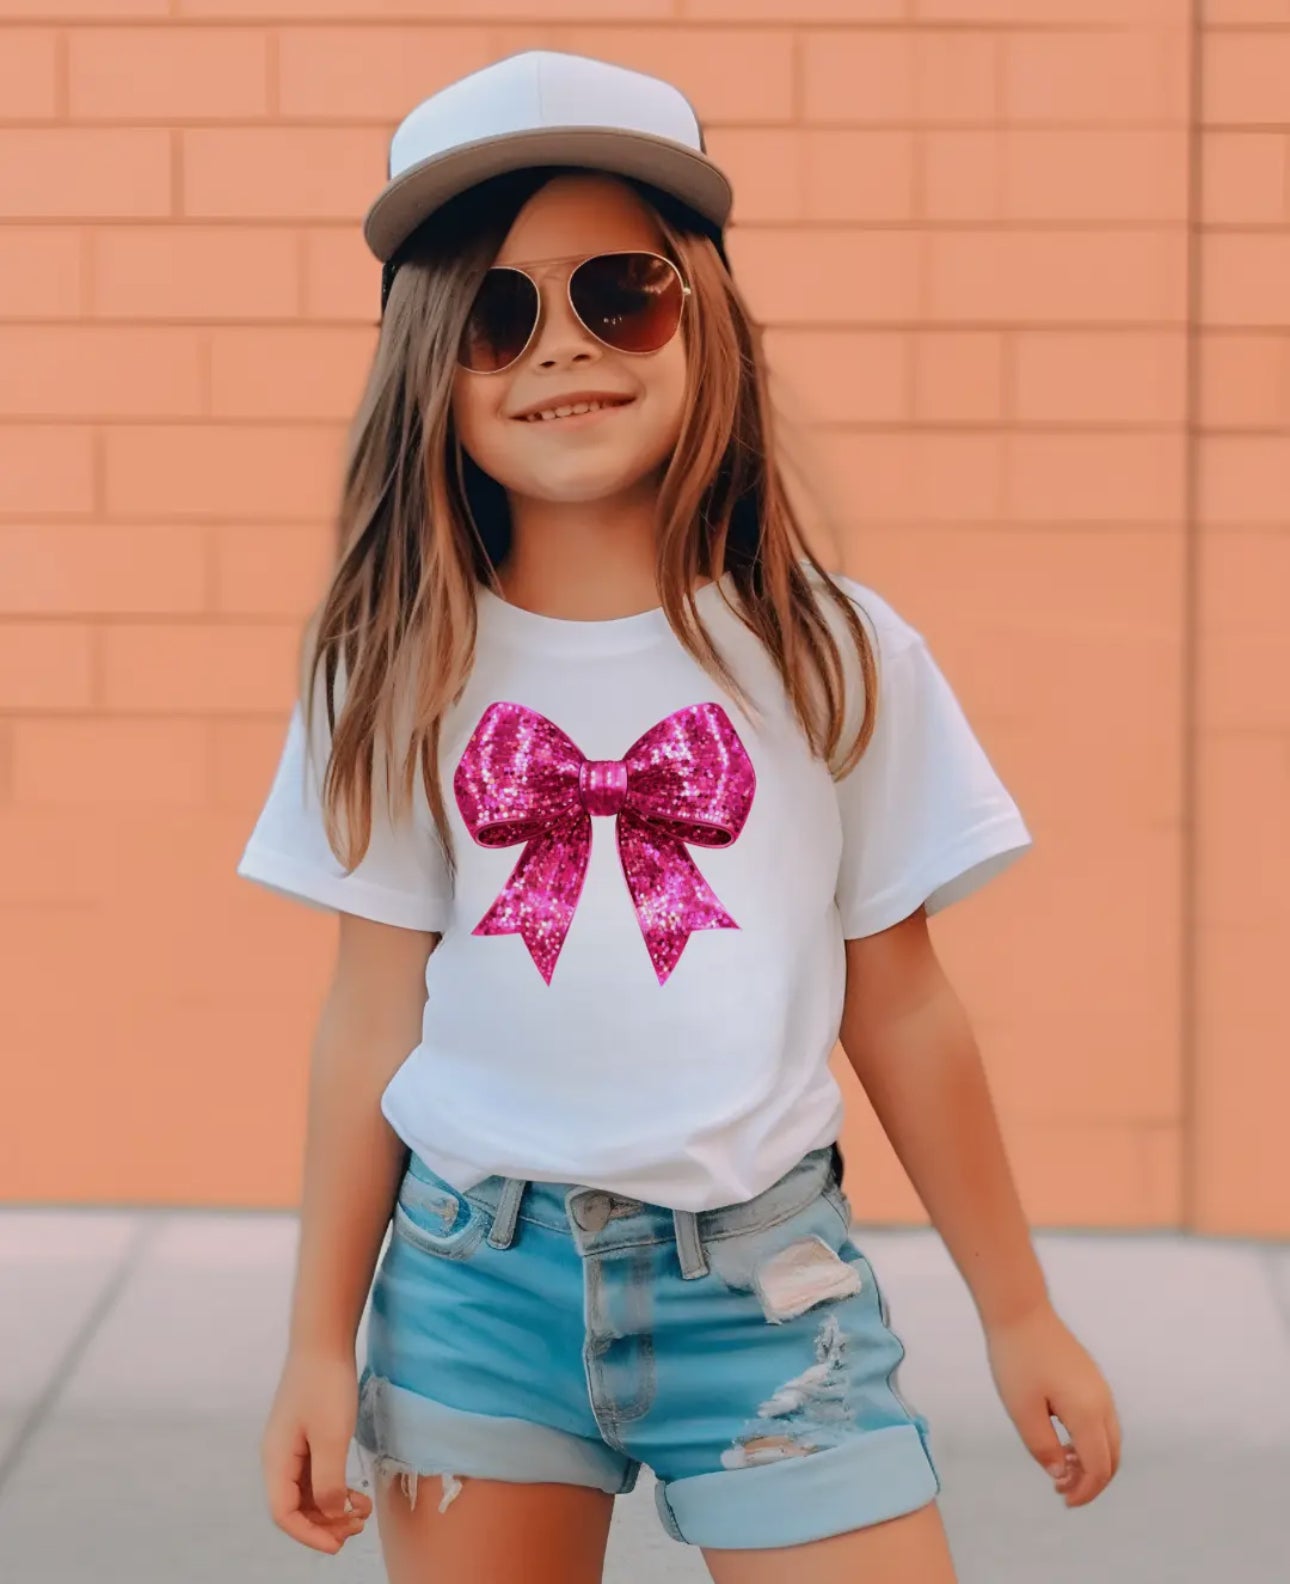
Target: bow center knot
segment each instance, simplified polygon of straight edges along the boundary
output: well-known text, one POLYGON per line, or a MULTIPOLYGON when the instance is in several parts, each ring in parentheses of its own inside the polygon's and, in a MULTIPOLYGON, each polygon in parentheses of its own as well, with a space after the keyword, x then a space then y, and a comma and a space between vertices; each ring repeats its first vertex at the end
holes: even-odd
POLYGON ((628 776, 626 763, 620 760, 605 761, 584 761, 579 768, 579 793, 583 808, 591 815, 616 815, 622 807, 627 793, 628 776))

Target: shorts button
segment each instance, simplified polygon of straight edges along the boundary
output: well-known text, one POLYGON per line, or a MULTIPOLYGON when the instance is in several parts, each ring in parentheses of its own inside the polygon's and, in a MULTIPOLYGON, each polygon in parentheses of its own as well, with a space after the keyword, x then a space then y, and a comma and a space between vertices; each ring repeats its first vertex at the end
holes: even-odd
POLYGON ((576 1209, 576 1218, 580 1227, 585 1230, 594 1232, 602 1229, 610 1218, 611 1204, 608 1195, 602 1192, 593 1192, 577 1202, 576 1209))

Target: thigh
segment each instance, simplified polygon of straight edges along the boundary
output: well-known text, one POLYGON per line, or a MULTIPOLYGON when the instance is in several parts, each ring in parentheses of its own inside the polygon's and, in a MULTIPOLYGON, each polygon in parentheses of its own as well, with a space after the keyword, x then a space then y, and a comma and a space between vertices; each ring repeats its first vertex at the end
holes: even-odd
POLYGON ((915 1511, 865 1527, 788 1548, 753 1550, 716 1550, 704 1547, 703 1555, 714 1584, 781 1584, 789 1578, 793 1584, 851 1584, 862 1579, 875 1584, 956 1584, 956 1576, 938 1503, 933 1500, 915 1511))
POLYGON ((471 1478, 441 1512, 436 1479, 422 1477, 413 1503, 399 1480, 381 1481, 373 1497, 384 1563, 391 1584, 516 1584, 600 1584, 614 1501, 613 1495, 587 1487, 554 1483, 518 1483, 471 1478))

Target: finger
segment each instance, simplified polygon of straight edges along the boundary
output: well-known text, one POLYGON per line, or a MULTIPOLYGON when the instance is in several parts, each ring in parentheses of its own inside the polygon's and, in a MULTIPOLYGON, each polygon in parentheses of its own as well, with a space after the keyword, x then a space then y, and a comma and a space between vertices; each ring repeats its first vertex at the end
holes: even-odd
POLYGON ((302 1508, 313 1518, 318 1520, 335 1521, 353 1516, 367 1517, 372 1510, 372 1500, 366 1493, 349 1486, 345 1493, 347 1504, 342 1503, 342 1511, 338 1514, 327 1514, 316 1503, 311 1494, 302 1503, 302 1508))
POLYGON ((361 1516, 347 1514, 339 1518, 316 1518, 308 1513, 302 1513, 303 1517, 312 1524, 316 1532, 343 1539, 364 1529, 367 1520, 361 1516))
POLYGON ((346 1540, 364 1531, 365 1524, 363 1520, 347 1515, 341 1519, 324 1520, 323 1531, 337 1541, 343 1544, 346 1540))
POLYGON ((284 1449, 268 1442, 264 1445, 262 1461, 270 1516, 275 1525, 302 1543, 324 1550, 334 1549, 325 1528, 311 1519, 302 1509, 303 1501, 301 1480, 307 1457, 302 1436, 284 1449))
POLYGON ((1118 1471, 1121 1460, 1122 1436, 1120 1423, 1114 1408, 1112 1408, 1109 1421, 1109 1433, 1111 1442, 1112 1458, 1112 1478, 1118 1471))
POLYGON ((1104 1488, 1110 1477, 1111 1461, 1109 1438, 1104 1425, 1083 1426, 1078 1437, 1074 1437, 1078 1459, 1076 1476, 1065 1490, 1068 1506, 1082 1505, 1090 1501, 1104 1488))
POLYGON ((1057 1431, 1054 1416, 1047 1412, 1039 1412, 1032 1417, 1028 1415, 1018 1419, 1018 1427, 1025 1445, 1032 1456, 1051 1476, 1056 1477, 1064 1467, 1064 1445, 1057 1431))
MULTIPOLYGON (((334 1554, 347 1536, 338 1536, 334 1531, 335 1520, 324 1519, 302 1499, 300 1489, 293 1484, 285 1500, 275 1497, 270 1504, 271 1517, 278 1528, 294 1540, 318 1551, 334 1554)), ((341 1521, 347 1524, 351 1521, 349 1514, 341 1521)))
POLYGON ((1097 1491, 1103 1489, 1112 1477, 1113 1467, 1113 1458, 1109 1428, 1104 1420, 1092 1429, 1091 1434, 1095 1460, 1093 1471, 1097 1481, 1097 1491))
POLYGON ((284 1512, 296 1508, 299 1504, 306 1449, 303 1437, 297 1436, 285 1440, 275 1435, 266 1435, 261 1442, 261 1464, 267 1498, 272 1512, 284 1512))
POLYGON ((1083 1468, 1076 1450, 1072 1444, 1064 1443, 1060 1471, 1054 1476, 1054 1488, 1058 1494, 1065 1495, 1074 1489, 1082 1475, 1083 1468))
POLYGON ((1109 1479, 1111 1462, 1110 1444, 1105 1405, 1100 1403, 1095 1406, 1083 1405, 1066 1421, 1072 1443, 1085 1470, 1096 1477, 1109 1479))
POLYGON ((323 1526, 313 1523, 299 1511, 286 1514, 277 1524, 291 1538, 312 1549, 333 1554, 340 1549, 341 1540, 323 1526))
POLYGON ((314 1436, 310 1441, 309 1462, 310 1491, 313 1503, 324 1516, 334 1518, 346 1517, 346 1503, 349 1493, 346 1478, 346 1455, 348 1442, 314 1436))
POLYGON ((339 1539, 345 1537, 339 1531, 348 1531, 352 1524, 362 1528, 362 1521, 347 1513, 338 1519, 328 1519, 296 1502, 284 1509, 272 1509, 271 1514, 276 1525, 285 1533, 301 1543, 321 1551, 336 1551, 339 1539))
POLYGON ((1074 1439, 1061 1442, 1061 1467, 1054 1480, 1055 1490, 1060 1495, 1069 1496, 1077 1492, 1085 1476, 1086 1471, 1074 1439))
POLYGON ((325 1515, 317 1509, 306 1504, 299 1508, 304 1517, 317 1526, 331 1530, 353 1523, 364 1524, 369 1514, 362 1512, 345 1512, 336 1516, 325 1515))
MULTIPOLYGON (((311 1528, 316 1537, 327 1537, 342 1543, 354 1534, 361 1533, 370 1514, 370 1504, 365 1497, 363 1503, 356 1505, 354 1511, 344 1512, 338 1516, 329 1516, 322 1513, 309 1499, 301 1504, 298 1517, 311 1528)), ((359 1491, 356 1496, 363 1497, 359 1491)))
POLYGON ((329 1514, 323 1511, 311 1497, 302 1504, 302 1509, 312 1521, 329 1524, 346 1522, 353 1518, 364 1519, 370 1515, 372 1510, 372 1500, 366 1493, 349 1486, 346 1491, 349 1507, 338 1514, 329 1514))

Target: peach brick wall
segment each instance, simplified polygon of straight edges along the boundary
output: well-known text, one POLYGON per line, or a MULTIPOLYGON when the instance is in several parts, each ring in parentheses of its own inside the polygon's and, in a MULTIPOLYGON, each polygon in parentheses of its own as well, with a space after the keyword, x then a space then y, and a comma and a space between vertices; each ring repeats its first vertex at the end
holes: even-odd
MULTIPOLYGON (((342 435, 371 352, 380 276, 358 233, 397 119, 426 92, 501 55, 535 44, 584 51, 672 76, 691 96, 738 188, 730 254, 846 507, 847 564, 925 631, 1038 840, 1024 863, 932 926, 980 1036, 1026 1210, 1037 1225, 1157 1226, 1282 1237, 1290 1231, 1290 1176, 1280 1123, 1290 1104, 1290 1018, 1278 965, 1290 952, 1290 634, 1290 227, 1287 223, 1290 0, 1207 0, 1202 23, 1178 0, 369 0, 0 0, 0 923, 5 966, 0 1011, 9 1103, 0 1109, 0 1199, 289 1205, 298 1181, 309 1037, 333 951, 333 923, 238 880, 232 871, 280 749, 299 625, 325 574, 342 435)), ((921 1220, 918 1202, 840 1056, 848 1097, 848 1187, 864 1220, 921 1220)))

